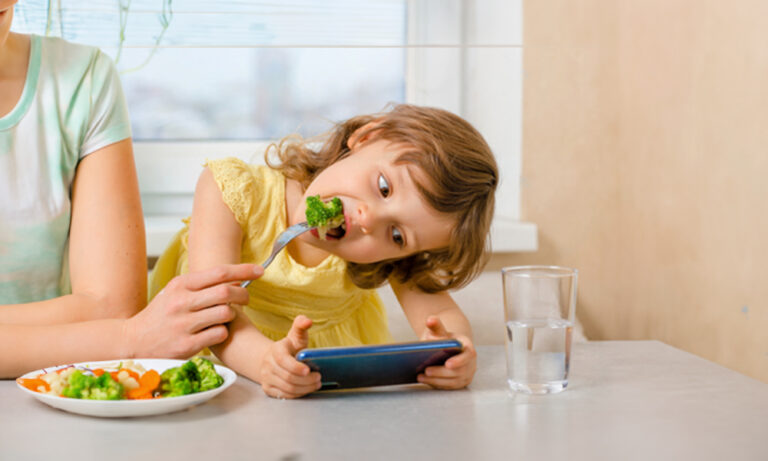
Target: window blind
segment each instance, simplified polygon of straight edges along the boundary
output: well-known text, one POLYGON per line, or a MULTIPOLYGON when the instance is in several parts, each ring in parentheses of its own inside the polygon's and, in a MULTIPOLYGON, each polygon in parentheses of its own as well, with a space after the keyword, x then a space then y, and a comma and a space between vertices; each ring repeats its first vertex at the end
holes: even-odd
POLYGON ((405 46, 406 2, 402 0, 342 0, 228 1, 217 2, 197 0, 174 1, 168 0, 96 0, 85 2, 78 0, 27 0, 16 5, 15 31, 60 36, 68 40, 103 47, 147 48, 162 47, 354 47, 405 46))

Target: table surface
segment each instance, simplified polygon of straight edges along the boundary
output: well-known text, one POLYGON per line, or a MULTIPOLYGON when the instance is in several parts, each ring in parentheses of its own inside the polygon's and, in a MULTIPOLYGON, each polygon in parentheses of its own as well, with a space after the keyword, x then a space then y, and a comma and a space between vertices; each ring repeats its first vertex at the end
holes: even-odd
POLYGON ((414 385, 316 394, 296 401, 268 399, 257 384, 244 378, 207 403, 176 413, 149 417, 110 419, 75 415, 51 408, 22 392, 12 380, 0 380, 0 460, 46 459, 152 460, 225 459, 229 460, 420 459, 631 460, 667 459, 682 460, 768 460, 768 385, 657 341, 609 341, 574 344, 569 388, 562 393, 542 396, 512 394, 506 389, 504 349, 500 346, 479 347, 479 369, 469 390, 437 391, 414 385))

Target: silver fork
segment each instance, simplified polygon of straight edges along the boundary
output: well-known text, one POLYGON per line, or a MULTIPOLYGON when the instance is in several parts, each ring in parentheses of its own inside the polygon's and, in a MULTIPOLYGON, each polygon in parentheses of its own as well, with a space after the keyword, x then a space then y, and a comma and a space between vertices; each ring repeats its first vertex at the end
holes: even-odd
MULTIPOLYGON (((268 258, 262 263, 262 267, 265 269, 269 266, 275 257, 291 240, 305 232, 315 228, 308 225, 307 222, 302 222, 289 227, 278 236, 273 246, 272 251, 268 258)), ((249 279, 241 283, 241 287, 247 287, 251 282, 249 279)))

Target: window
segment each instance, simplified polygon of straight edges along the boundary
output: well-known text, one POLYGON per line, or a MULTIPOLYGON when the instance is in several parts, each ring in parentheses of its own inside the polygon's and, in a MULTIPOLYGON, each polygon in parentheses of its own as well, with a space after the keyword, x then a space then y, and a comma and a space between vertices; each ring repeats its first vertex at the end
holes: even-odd
POLYGON ((142 198, 148 221, 148 250, 155 255, 179 226, 178 218, 191 212, 192 191, 204 159, 233 155, 259 162, 266 144, 291 132, 310 136, 327 130, 331 123, 357 114, 378 112, 391 102, 408 102, 442 107, 464 116, 486 136, 498 159, 502 172, 493 242, 497 250, 535 250, 535 226, 518 222, 520 161, 522 70, 521 0, 293 0, 289 2, 239 1, 101 0, 91 2, 27 0, 16 5, 15 31, 59 35, 69 40, 98 46, 117 61, 131 113, 142 198))

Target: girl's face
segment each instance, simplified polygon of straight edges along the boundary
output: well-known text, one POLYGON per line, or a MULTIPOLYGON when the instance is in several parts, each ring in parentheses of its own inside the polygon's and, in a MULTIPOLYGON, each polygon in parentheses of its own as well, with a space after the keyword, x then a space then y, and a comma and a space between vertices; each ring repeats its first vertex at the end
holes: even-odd
POLYGON ((303 220, 307 196, 318 195, 325 201, 338 196, 343 203, 346 231, 341 238, 328 237, 321 241, 314 232, 303 234, 300 238, 317 247, 337 255, 348 261, 359 263, 369 263, 392 259, 398 259, 421 251, 447 247, 456 219, 431 209, 420 194, 413 179, 423 179, 423 171, 411 163, 394 163, 406 147, 379 138, 353 144, 350 155, 326 168, 314 179, 305 192, 300 209, 295 212, 300 213, 303 220))
POLYGON ((18 0, 0 0, 0 47, 4 45, 6 41, 9 34, 12 19, 13 15, 13 6, 18 0))

